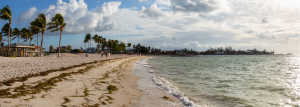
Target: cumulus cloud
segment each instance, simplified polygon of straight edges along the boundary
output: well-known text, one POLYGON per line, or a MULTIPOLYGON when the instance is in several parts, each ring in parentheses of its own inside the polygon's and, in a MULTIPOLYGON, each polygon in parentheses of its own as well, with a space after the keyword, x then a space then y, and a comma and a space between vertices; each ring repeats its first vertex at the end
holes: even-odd
POLYGON ((157 0, 153 3, 159 5, 171 6, 171 1, 169 0, 157 0))
POLYGON ((167 12, 162 11, 161 9, 157 7, 157 4, 153 4, 148 8, 146 9, 143 5, 141 12, 140 10, 141 17, 146 18, 147 17, 151 17, 156 19, 160 17, 167 16, 170 14, 167 12))
POLYGON ((56 5, 51 5, 46 9, 38 11, 35 7, 30 8, 29 10, 25 11, 21 14, 19 19, 19 23, 32 21, 38 14, 42 13, 46 15, 47 21, 48 22, 50 22, 51 17, 56 16, 54 15, 58 13, 62 14, 65 19, 65 23, 67 23, 67 26, 65 27, 64 34, 74 34, 92 32, 101 32, 101 31, 114 29, 117 27, 117 23, 114 20, 112 16, 119 10, 119 6, 121 5, 121 2, 109 2, 105 3, 99 7, 97 7, 91 11, 88 10, 87 5, 84 1, 85 0, 79 0, 78 2, 75 0, 70 0, 69 3, 65 2, 61 0, 57 0, 56 5))
POLYGON ((26 22, 34 20, 34 17, 36 17, 37 9, 36 7, 31 7, 31 8, 21 13, 19 18, 18 21, 19 24, 23 24, 21 23, 25 21, 26 22))
POLYGON ((204 13, 221 12, 225 12, 230 10, 227 0, 171 0, 171 10, 175 11, 184 12, 204 13))

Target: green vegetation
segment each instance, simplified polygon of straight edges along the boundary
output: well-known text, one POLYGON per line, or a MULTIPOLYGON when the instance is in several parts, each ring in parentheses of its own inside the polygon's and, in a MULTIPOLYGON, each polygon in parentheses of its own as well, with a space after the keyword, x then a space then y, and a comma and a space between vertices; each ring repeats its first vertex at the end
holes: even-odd
POLYGON ((49 52, 53 52, 53 50, 54 50, 52 45, 50 45, 49 50, 49 52))

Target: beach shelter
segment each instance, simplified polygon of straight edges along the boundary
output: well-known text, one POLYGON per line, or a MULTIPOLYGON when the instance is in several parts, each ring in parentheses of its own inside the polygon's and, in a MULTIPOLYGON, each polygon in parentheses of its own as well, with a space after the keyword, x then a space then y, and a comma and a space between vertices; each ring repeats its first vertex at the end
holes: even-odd
MULTIPOLYGON (((31 50, 32 52, 32 49, 35 49, 35 46, 33 46, 21 43, 12 43, 14 44, 10 44, 10 48, 11 48, 15 49, 13 51, 9 51, 9 55, 13 55, 17 57, 20 57, 25 56, 23 57, 27 56, 31 56, 30 55, 26 53, 29 53, 28 50, 31 50), (25 51, 26 49, 28 51, 27 52, 25 51)), ((5 46, 4 47, 4 48, 8 48, 8 45, 7 45, 5 46)), ((6 52, 2 54, 4 54, 5 57, 7 54, 6 52)), ((32 54, 31 55, 32 57, 32 54)))

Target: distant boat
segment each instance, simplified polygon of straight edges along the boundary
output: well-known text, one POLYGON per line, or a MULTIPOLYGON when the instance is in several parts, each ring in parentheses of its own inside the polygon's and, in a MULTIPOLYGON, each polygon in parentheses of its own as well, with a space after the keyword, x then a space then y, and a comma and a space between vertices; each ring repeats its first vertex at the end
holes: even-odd
POLYGON ((285 55, 292 55, 294 54, 288 53, 285 55))

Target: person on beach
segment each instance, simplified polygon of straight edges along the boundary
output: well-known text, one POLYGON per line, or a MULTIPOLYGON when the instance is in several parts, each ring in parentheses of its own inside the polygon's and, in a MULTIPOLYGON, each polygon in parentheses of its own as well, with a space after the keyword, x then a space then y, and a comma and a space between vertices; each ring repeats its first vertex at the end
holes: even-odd
POLYGON ((105 52, 106 57, 107 59, 107 54, 108 54, 106 50, 105 52))
POLYGON ((101 53, 102 59, 103 57, 103 50, 101 53))

